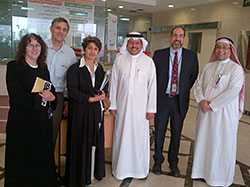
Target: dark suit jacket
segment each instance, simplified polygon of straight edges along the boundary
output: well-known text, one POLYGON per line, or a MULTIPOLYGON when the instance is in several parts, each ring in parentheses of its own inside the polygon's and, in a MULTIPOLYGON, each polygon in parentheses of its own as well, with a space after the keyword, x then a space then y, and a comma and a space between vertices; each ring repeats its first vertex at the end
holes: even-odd
MULTIPOLYGON (((193 52, 190 50, 183 48, 182 53, 182 60, 180 77, 179 82, 179 103, 180 113, 184 118, 186 114, 188 109, 189 104, 189 100, 190 90, 192 87, 198 75, 198 61, 197 54, 193 52)), ((155 51, 153 58, 153 59, 155 63, 157 78, 157 110, 158 110, 162 107, 167 107, 169 106, 164 106, 161 101, 164 96, 165 96, 169 78, 169 64, 170 48, 164 48, 166 49, 162 49, 155 51)))

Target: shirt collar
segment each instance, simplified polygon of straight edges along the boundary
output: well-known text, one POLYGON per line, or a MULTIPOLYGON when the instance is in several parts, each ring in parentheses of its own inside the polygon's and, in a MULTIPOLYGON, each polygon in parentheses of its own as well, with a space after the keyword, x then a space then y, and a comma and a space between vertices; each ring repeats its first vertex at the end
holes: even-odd
POLYGON ((230 58, 228 58, 224 60, 218 60, 218 63, 223 64, 228 63, 230 60, 230 58))
MULTIPOLYGON (((53 47, 52 39, 51 39, 49 40, 48 40, 47 44, 48 48, 53 49, 51 50, 55 50, 53 47)), ((58 50, 56 51, 64 53, 65 51, 65 43, 64 41, 62 47, 58 50)))
POLYGON ((171 46, 170 49, 170 53, 174 55, 177 50, 179 56, 180 55, 181 55, 183 47, 182 49, 182 47, 176 50, 174 50, 171 46))
MULTIPOLYGON (((80 63, 79 68, 81 68, 85 66, 87 67, 86 62, 84 56, 80 59, 80 63)), ((96 69, 98 65, 98 64, 96 61, 94 65, 94 70, 96 70, 96 69)))

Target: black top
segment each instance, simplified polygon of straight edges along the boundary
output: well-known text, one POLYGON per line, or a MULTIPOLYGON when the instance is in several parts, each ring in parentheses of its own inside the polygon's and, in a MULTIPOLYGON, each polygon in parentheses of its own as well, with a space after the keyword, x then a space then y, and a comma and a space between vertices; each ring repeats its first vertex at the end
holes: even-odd
POLYGON ((56 179, 55 170, 52 147, 52 122, 48 115, 48 103, 46 107, 41 105, 42 99, 38 93, 31 93, 36 77, 38 77, 50 81, 47 66, 35 68, 30 67, 27 63, 19 63, 12 61, 7 64, 7 71, 6 78, 8 94, 9 94, 10 107, 7 124, 6 131, 7 138, 6 139, 5 164, 5 187, 27 186, 30 187, 43 187, 45 186, 52 187, 56 186, 56 179))
POLYGON ((101 65, 98 64, 95 74, 95 86, 93 87, 90 74, 86 66, 79 67, 80 63, 78 62, 70 67, 67 72, 67 84, 69 100, 69 109, 68 132, 67 153, 66 174, 67 182, 69 187, 78 187, 84 184, 91 184, 91 160, 92 146, 96 146, 95 166, 94 173, 95 178, 99 180, 105 176, 104 151, 104 139, 103 116, 101 109, 100 101, 92 103, 88 102, 89 97, 92 97, 96 94, 100 87, 104 78, 105 73, 101 65))

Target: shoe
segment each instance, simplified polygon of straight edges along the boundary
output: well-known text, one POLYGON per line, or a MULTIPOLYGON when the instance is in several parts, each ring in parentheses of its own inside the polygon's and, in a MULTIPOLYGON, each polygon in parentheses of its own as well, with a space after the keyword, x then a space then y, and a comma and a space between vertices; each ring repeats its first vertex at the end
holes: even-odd
POLYGON ((161 166, 161 164, 156 164, 156 162, 153 166, 152 171, 154 174, 159 175, 162 173, 161 166))
POLYGON ((178 167, 176 166, 177 167, 170 168, 171 172, 169 174, 172 176, 176 177, 180 177, 180 171, 178 167))
POLYGON ((127 177, 129 178, 125 178, 120 185, 120 187, 128 187, 132 181, 134 179, 131 177, 127 177))

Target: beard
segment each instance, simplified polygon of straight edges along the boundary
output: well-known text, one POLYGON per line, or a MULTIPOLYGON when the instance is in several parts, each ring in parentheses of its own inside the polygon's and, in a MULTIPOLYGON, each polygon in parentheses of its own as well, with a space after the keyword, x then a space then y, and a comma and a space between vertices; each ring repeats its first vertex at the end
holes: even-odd
POLYGON ((176 40, 172 43, 172 47, 175 49, 181 48, 182 46, 182 45, 181 41, 176 40))

